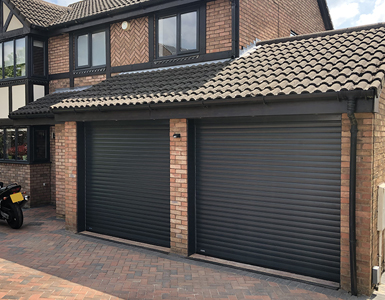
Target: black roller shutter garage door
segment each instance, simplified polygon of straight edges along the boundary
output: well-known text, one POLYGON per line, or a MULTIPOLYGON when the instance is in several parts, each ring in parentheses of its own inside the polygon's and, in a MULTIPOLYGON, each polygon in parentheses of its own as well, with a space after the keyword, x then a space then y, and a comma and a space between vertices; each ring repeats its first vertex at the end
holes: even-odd
POLYGON ((196 121, 196 252, 202 254, 338 282, 340 275, 340 226, 341 122, 339 116, 312 117, 282 117, 278 118, 208 119, 196 121))
POLYGON ((86 230, 93 232, 109 235, 166 247, 170 247, 170 203, 169 180, 169 121, 151 121, 120 122, 96 122, 86 124, 86 199, 85 203, 86 223, 86 230))

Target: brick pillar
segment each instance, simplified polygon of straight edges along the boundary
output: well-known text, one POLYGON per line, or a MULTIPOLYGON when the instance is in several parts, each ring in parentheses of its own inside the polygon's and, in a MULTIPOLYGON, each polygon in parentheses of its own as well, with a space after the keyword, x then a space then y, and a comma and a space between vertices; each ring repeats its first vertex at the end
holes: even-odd
POLYGON ((65 213, 65 137, 64 124, 56 124, 55 127, 55 172, 56 176, 55 181, 56 188, 55 192, 56 204, 56 213, 58 217, 64 217, 65 213))
MULTIPOLYGON (((372 194, 373 160, 373 114, 369 113, 357 113, 356 116, 358 123, 357 148, 357 165, 356 204, 356 228, 357 250, 357 276, 358 294, 370 295, 372 291, 371 282, 371 275, 372 237, 374 233, 372 229, 372 194)), ((345 290, 350 291, 351 286, 350 281, 349 231, 349 204, 350 140, 350 122, 346 114, 342 114, 342 141, 341 174, 341 287, 345 290)))
POLYGON ((65 137, 65 219, 66 229, 75 232, 77 231, 77 129, 76 122, 66 122, 64 131, 65 137))
POLYGON ((51 174, 50 178, 51 182, 51 204, 56 205, 56 169, 55 142, 55 138, 52 137, 55 136, 55 126, 51 126, 50 129, 50 135, 49 139, 50 143, 50 152, 51 170, 51 174))
POLYGON ((188 255, 188 221, 187 208, 188 204, 187 159, 187 119, 171 119, 170 122, 170 232, 171 252, 183 255, 188 255), (182 135, 180 138, 173 138, 174 133, 182 135))

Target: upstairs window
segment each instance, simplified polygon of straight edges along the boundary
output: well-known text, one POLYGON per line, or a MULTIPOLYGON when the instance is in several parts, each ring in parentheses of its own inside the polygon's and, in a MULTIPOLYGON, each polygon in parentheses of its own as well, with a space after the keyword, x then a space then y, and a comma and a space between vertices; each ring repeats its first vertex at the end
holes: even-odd
POLYGON ((25 38, 13 40, 2 43, 0 43, 2 62, 4 62, 4 66, 1 62, 0 66, 1 68, 0 78, 9 78, 26 76, 26 45, 25 38))
POLYGON ((157 23, 157 52, 159 58, 187 54, 199 51, 198 34, 199 30, 198 25, 198 10, 191 11, 167 16, 159 17, 157 23))
POLYGON ((102 31, 89 33, 76 36, 76 68, 86 68, 104 66, 106 65, 106 31, 104 30, 102 31))
POLYGON ((45 65, 44 61, 45 53, 45 45, 43 41, 35 40, 33 40, 32 55, 33 59, 32 63, 33 65, 33 75, 36 76, 45 76, 45 65))

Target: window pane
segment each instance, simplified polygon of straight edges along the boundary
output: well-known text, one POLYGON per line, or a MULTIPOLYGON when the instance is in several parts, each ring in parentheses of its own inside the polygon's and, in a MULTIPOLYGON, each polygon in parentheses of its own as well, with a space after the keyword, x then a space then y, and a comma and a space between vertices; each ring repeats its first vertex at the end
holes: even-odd
POLYGON ((15 159, 15 129, 6 129, 6 141, 7 157, 5 158, 10 159, 15 159))
POLYGON ((88 61, 88 35, 81 35, 83 36, 78 36, 77 42, 78 60, 78 66, 88 66, 89 62, 88 61))
POLYGON ((24 76, 26 75, 25 54, 25 38, 21 39, 16 40, 16 76, 24 76))
POLYGON ((176 47, 177 23, 177 19, 174 15, 174 17, 159 19, 158 24, 158 37, 159 41, 158 45, 159 49, 159 57, 169 56, 177 54, 176 47))
POLYGON ((18 139, 17 158, 19 160, 27 160, 27 128, 20 128, 17 131, 18 135, 18 139))
POLYGON ((92 35, 92 66, 96 66, 105 65, 106 63, 106 45, 105 32, 101 32, 93 34, 92 35))
POLYGON ((46 141, 47 135, 47 130, 35 130, 34 137, 34 154, 35 152, 34 159, 37 160, 44 160, 48 158, 47 147, 46 141))
POLYGON ((34 75, 43 76, 45 75, 44 68, 44 42, 35 40, 33 42, 33 73, 34 75))
POLYGON ((2 79, 2 75, 3 77, 2 72, 3 68, 2 55, 3 55, 2 52, 3 52, 2 43, 0 43, 0 79, 2 79))
POLYGON ((4 130, 2 129, 0 129, 0 159, 4 159, 4 130))
POLYGON ((4 62, 5 72, 4 77, 7 78, 14 77, 14 46, 13 41, 8 42, 4 43, 4 62))
POLYGON ((197 49, 197 13, 196 11, 194 12, 186 13, 181 15, 181 51, 193 50, 197 49))

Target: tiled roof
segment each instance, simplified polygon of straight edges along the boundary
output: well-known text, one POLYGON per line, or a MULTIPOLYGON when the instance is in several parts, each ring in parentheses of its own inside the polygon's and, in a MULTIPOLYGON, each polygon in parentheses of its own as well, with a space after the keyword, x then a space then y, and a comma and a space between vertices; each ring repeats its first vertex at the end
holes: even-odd
POLYGON ((51 94, 36 100, 36 101, 32 102, 25 106, 15 111, 10 113, 10 117, 17 116, 26 116, 51 115, 53 118, 53 115, 50 110, 50 106, 58 103, 64 99, 72 96, 78 92, 67 92, 65 93, 57 93, 51 94))
POLYGON ((53 106, 54 109, 118 106, 127 105, 139 105, 149 103, 180 102, 237 98, 248 98, 262 96, 271 96, 295 94, 306 94, 373 89, 379 92, 383 84, 385 69, 385 25, 348 32, 335 31, 323 36, 315 35, 259 43, 256 50, 249 55, 239 58, 227 63, 214 63, 181 68, 134 73, 113 77, 87 90, 74 95, 53 106))
POLYGON ((67 13, 66 12, 71 9, 57 5, 40 0, 6 0, 15 6, 17 10, 21 13, 21 15, 25 17, 28 22, 35 25, 44 27, 48 26, 62 15, 67 13))
MULTIPOLYGON (((40 0, 4 0, 12 3, 20 11, 21 15, 27 19, 30 23, 38 26, 47 27, 62 24, 73 21, 96 16, 100 14, 114 11, 131 7, 136 4, 151 3, 157 3, 161 1, 149 0, 81 0, 72 4, 67 7, 57 5, 40 0)), ((333 28, 326 2, 325 0, 319 0, 321 14, 327 29, 331 29, 333 28)), ((167 0, 162 1, 167 2, 167 0)))
POLYGON ((83 0, 69 5, 69 9, 67 13, 61 15, 58 19, 54 21, 51 25, 54 25, 68 22, 96 15, 102 13, 127 7, 137 4, 147 2, 151 0, 83 0))
POLYGON ((40 0, 5 0, 12 3, 20 13, 24 17, 32 24, 39 26, 46 27, 65 23, 89 17, 95 16, 99 14, 132 6, 140 3, 149 2, 152 0, 85 0, 73 3, 66 7, 61 6, 40 0))

